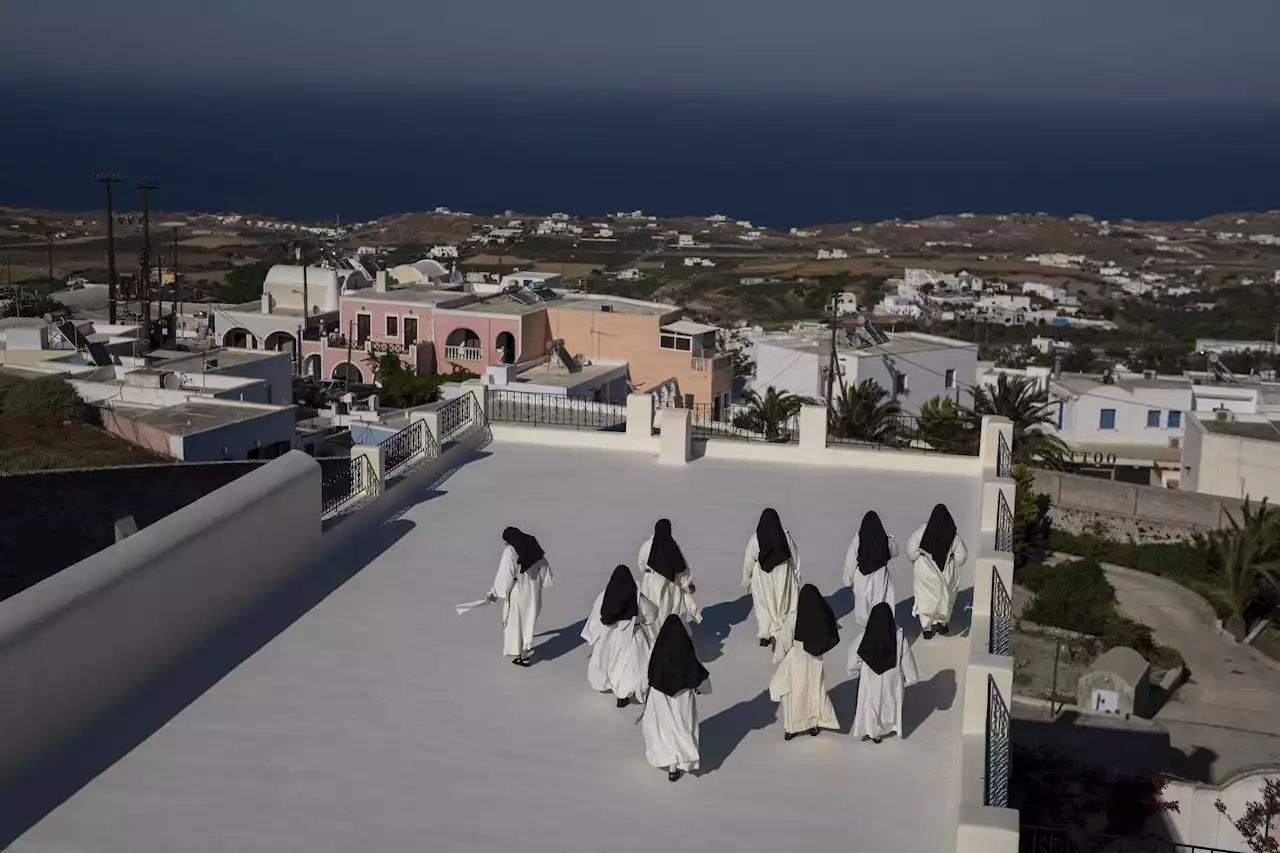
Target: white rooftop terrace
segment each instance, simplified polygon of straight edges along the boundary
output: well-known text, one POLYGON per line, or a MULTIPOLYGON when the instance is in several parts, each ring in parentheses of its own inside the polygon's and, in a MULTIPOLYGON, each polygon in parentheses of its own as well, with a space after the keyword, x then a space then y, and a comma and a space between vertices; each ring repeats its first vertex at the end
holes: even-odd
MULTIPOLYGON (((974 570, 989 552, 989 481, 978 458, 940 457, 935 471, 908 452, 829 448, 847 460, 880 454, 879 465, 823 465, 776 461, 797 446, 771 447, 773 461, 751 461, 743 447, 671 466, 626 443, 632 436, 495 424, 489 446, 436 460, 452 474, 416 473, 321 536, 316 557, 223 634, 79 735, 76 745, 43 762, 7 796, 9 820, 0 819, 0 847, 17 833, 13 851, 87 850, 136 853, 221 851, 480 850, 647 853, 656 845, 775 852, 796 842, 866 851, 1008 850, 992 845, 961 846, 967 672, 974 670, 969 608, 992 574, 974 570), (702 771, 673 785, 646 763, 635 707, 621 711, 587 685, 582 623, 616 563, 635 567, 636 552, 659 517, 669 517, 696 578, 704 619, 693 635, 714 687, 699 703, 702 771), (902 544, 939 500, 949 504, 972 556, 963 572, 952 637, 915 642, 922 682, 906 690, 904 736, 875 746, 849 737, 857 686, 843 671, 853 633, 850 591, 840 588, 844 554, 865 510, 875 509, 902 544), (843 643, 826 657, 827 682, 843 729, 787 743, 766 688, 775 667, 755 640, 748 594, 739 587, 743 548, 764 506, 777 507, 801 551, 803 581, 818 584, 841 620, 843 643), (538 535, 552 562, 557 582, 545 595, 532 669, 513 668, 501 655, 501 631, 495 607, 457 617, 451 605, 481 596, 491 583, 508 523, 538 535), (896 471, 893 457, 914 459, 896 471)), ((306 489, 319 489, 314 461, 293 453, 96 556, 122 558, 158 527, 167 535, 211 515, 242 526, 221 552, 220 563, 249 564, 283 543, 306 550, 306 489), (269 470, 282 479, 280 503, 243 508, 264 490, 269 470)), ((0 650, 29 614, 71 593, 56 586, 90 583, 86 562, 0 605, 0 650)), ((910 565, 902 557, 891 562, 899 622, 913 638, 910 565)), ((175 553, 174 544, 156 541, 157 555, 175 553)))

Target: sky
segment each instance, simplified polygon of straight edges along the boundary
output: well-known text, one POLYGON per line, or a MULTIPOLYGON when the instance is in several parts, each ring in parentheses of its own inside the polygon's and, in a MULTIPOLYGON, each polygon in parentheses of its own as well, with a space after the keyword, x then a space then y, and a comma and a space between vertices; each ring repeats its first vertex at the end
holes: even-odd
POLYGON ((1102 104, 1143 102, 1280 106, 1280 0, 746 0, 300 0, 3 0, 0 4, 0 83, 24 86, 177 86, 198 91, 377 89, 410 93, 500 90, 538 94, 575 90, 749 97, 859 98, 1102 104))

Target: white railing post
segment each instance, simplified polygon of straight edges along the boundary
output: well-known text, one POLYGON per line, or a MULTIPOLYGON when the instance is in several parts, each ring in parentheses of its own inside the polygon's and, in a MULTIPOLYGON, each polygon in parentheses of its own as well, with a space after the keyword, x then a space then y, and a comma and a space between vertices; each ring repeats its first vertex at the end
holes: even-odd
POLYGON ((381 494, 385 488, 385 473, 383 451, 379 445, 354 445, 351 451, 351 457, 353 461, 360 457, 364 457, 372 470, 373 482, 366 487, 366 493, 372 495, 381 494))
POLYGON ((633 393, 628 396, 626 404, 626 433, 630 443, 635 444, 647 443, 652 438, 654 419, 654 397, 648 393, 633 393))
POLYGON ((981 426, 979 457, 984 471, 989 469, 995 470, 999 464, 1000 446, 1000 440, 1003 435, 1006 448, 1012 449, 1012 423, 1008 418, 987 415, 982 417, 981 426))
POLYGON ((660 431, 659 464, 688 464, 692 455, 692 433, 691 410, 682 408, 664 408, 659 413, 660 431))
POLYGON ((807 405, 801 408, 799 414, 799 444, 802 454, 806 456, 820 455, 824 453, 827 447, 828 427, 827 410, 825 406, 807 405))

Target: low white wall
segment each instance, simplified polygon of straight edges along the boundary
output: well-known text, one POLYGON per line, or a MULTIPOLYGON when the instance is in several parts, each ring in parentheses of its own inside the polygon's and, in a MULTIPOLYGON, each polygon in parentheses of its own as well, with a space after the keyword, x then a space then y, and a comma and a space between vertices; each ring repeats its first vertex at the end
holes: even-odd
POLYGON ((659 436, 638 439, 624 432, 593 430, 576 430, 571 428, 539 426, 498 422, 490 422, 489 427, 494 438, 503 441, 551 446, 638 452, 656 456, 659 451, 659 436))
POLYGON ((1249 802, 1261 802, 1265 779, 1280 779, 1280 767, 1272 767, 1242 772, 1221 787, 1216 787, 1181 781, 1170 781, 1162 796, 1165 801, 1178 803, 1178 810, 1165 813, 1162 818, 1166 826, 1172 831, 1173 839, 1183 844, 1242 851, 1249 849, 1243 837, 1232 824, 1232 820, 1243 816, 1249 802), (1227 815, 1221 814, 1214 805, 1220 798, 1226 808, 1227 815))
POLYGON ((320 543, 321 466, 305 453, 293 451, 213 492, 126 539, 0 603, 0 683, 5 687, 0 709, 0 779, 15 774, 66 741, 287 580, 312 557, 320 543))

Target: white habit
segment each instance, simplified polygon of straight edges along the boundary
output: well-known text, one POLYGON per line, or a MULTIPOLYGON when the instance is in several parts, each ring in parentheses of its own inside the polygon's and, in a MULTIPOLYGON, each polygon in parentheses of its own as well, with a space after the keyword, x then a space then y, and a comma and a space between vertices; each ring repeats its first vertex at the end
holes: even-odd
MULTIPOLYGON (((859 630, 865 626, 871 610, 878 603, 884 602, 894 607, 897 601, 890 573, 886 565, 866 576, 858 570, 857 559, 860 537, 856 534, 846 555, 843 579, 844 585, 852 587, 854 599, 854 615, 856 624, 859 630)), ((898 549, 893 535, 887 535, 890 558, 898 557, 898 549)))
POLYGON ((921 624, 927 628, 932 624, 949 624, 959 582, 959 568, 967 559, 967 550, 958 532, 954 538, 943 568, 938 567, 929 553, 921 549, 920 544, 927 524, 917 529, 907 542, 907 555, 914 565, 914 601, 912 614, 919 617, 921 624))
POLYGON ((856 737, 882 738, 892 733, 902 737, 902 711, 905 686, 914 686, 919 680, 919 673, 911 650, 900 629, 895 629, 898 652, 898 664, 879 675, 867 665, 857 653, 863 639, 861 631, 850 647, 847 666, 849 675, 859 679, 855 719, 852 734, 856 737))
POLYGON ((826 689, 823 659, 809 654, 801 644, 794 644, 788 652, 772 678, 769 687, 771 700, 782 703, 784 730, 788 733, 800 733, 815 728, 835 730, 840 727, 833 706, 826 689))
MULTIPOLYGON (((699 766, 699 728, 695 691, 690 689, 680 691, 673 698, 653 688, 649 692, 642 722, 642 730, 645 743, 647 761, 655 768, 688 772, 697 770, 699 766)), ((709 679, 705 679, 699 689, 705 693, 710 692, 709 679)), ((648 689, 646 660, 645 689, 648 689)))
POLYGON ((581 635, 591 646, 588 674, 588 680, 592 688, 600 692, 613 692, 620 700, 634 696, 641 702, 645 701, 645 671, 648 662, 651 644, 646 626, 652 624, 657 611, 654 605, 642 596, 638 596, 639 618, 620 620, 612 625, 605 625, 600 618, 600 609, 605 593, 601 592, 594 603, 581 635))
POLYGON ((757 639, 769 639, 775 637, 782 629, 787 616, 793 613, 796 607, 796 597, 800 584, 800 576, 798 551, 791 535, 787 530, 786 535, 787 543, 791 556, 785 563, 777 566, 770 572, 762 571, 759 562, 759 549, 756 534, 751 535, 744 556, 742 587, 751 589, 754 613, 757 623, 757 639))
POLYGON ((660 574, 649 568, 648 559, 652 544, 652 536, 643 543, 639 552, 638 564, 642 572, 640 587, 641 594, 657 607, 657 616, 652 624, 656 632, 665 621, 667 616, 673 613, 679 616, 686 626, 691 622, 701 622, 700 611, 688 589, 693 584, 691 571, 687 570, 676 577, 676 583, 672 583, 660 574))
POLYGON ((524 572, 520 572, 518 556, 514 548, 507 544, 504 549, 491 592, 499 600, 503 602, 504 645, 503 654, 510 657, 522 656, 531 651, 535 630, 535 624, 541 608, 543 587, 553 586, 553 576, 549 565, 545 558, 524 572))

